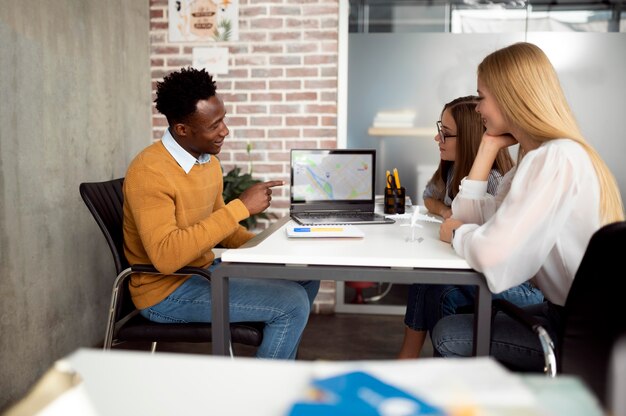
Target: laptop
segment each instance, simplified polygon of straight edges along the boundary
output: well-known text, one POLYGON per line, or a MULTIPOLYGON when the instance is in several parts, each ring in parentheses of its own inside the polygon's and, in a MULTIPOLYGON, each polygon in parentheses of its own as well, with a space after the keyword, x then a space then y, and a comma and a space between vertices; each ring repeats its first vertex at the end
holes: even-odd
POLYGON ((378 224, 391 223, 395 221, 375 212, 375 206, 376 150, 372 149, 291 149, 290 215, 293 220, 302 225, 335 224, 378 224))

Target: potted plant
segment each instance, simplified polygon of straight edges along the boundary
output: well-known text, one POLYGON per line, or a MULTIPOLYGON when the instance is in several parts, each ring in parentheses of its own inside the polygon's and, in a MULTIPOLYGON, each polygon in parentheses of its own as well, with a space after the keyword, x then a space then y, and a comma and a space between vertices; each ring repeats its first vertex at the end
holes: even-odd
MULTIPOLYGON (((252 177, 252 161, 250 155, 252 147, 251 143, 248 143, 246 149, 248 156, 248 173, 243 173, 240 167, 236 166, 224 175, 223 180, 224 186, 223 193, 223 197, 225 204, 236 198, 244 191, 252 185, 261 181, 252 177)), ((255 214, 240 222, 240 224, 250 230, 256 228, 259 219, 269 219, 270 217, 264 212, 255 214)))

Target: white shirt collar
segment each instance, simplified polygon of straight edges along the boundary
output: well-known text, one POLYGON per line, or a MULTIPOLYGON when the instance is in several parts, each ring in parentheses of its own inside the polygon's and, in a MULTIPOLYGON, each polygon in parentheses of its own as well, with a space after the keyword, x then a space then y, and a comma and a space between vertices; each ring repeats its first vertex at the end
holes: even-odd
POLYGON ((168 127, 165 132, 162 138, 162 143, 167 150, 186 173, 189 173, 195 163, 202 164, 210 162, 211 155, 207 153, 201 154, 198 159, 194 157, 178 144, 171 134, 168 127))

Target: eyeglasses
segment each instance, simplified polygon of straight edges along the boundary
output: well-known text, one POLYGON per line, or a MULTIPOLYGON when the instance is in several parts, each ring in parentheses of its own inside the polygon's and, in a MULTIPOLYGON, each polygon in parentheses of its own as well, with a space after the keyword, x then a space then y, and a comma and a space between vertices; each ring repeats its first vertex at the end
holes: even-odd
POLYGON ((441 121, 438 121, 436 122, 437 130, 441 143, 444 144, 447 138, 455 138, 457 137, 456 133, 455 135, 449 135, 451 134, 446 135, 443 131, 443 127, 441 121))

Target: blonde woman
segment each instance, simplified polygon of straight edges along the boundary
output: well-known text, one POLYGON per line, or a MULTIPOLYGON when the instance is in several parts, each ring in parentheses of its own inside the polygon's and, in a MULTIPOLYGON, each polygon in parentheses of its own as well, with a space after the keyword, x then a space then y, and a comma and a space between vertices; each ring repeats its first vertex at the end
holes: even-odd
MULTIPOLYGON (((499 293, 530 279, 541 289, 547 301, 536 315, 549 329, 554 340, 560 328, 562 309, 576 272, 592 234, 603 225, 624 219, 624 208, 615 179, 596 151, 583 138, 562 90, 555 70, 542 50, 531 43, 517 43, 489 54, 478 67, 477 83, 480 100, 477 107, 486 129, 473 165, 452 205, 454 217, 443 222, 440 232, 441 239, 452 243, 456 252, 465 258, 470 265, 483 273, 492 292, 499 293), (486 192, 487 177, 497 154, 501 149, 519 143, 521 158, 517 166, 506 174, 495 198, 486 192)), ((539 342, 514 321, 498 313, 492 328, 491 354, 502 362, 517 367, 540 370, 544 364, 539 342)), ((466 356, 471 354, 472 315, 454 315, 441 319, 432 332, 433 345, 442 356, 466 356)))

